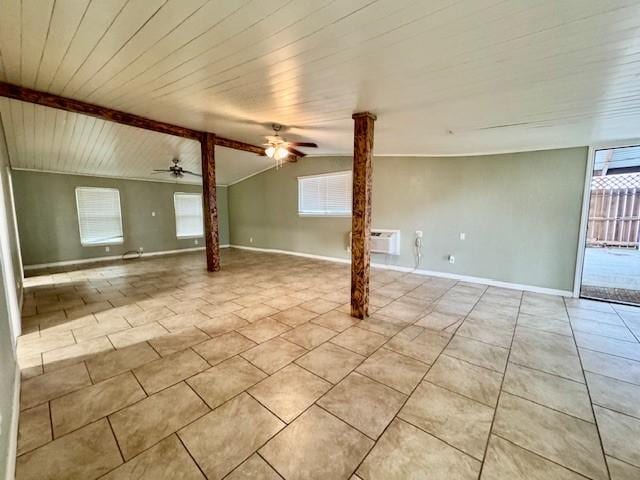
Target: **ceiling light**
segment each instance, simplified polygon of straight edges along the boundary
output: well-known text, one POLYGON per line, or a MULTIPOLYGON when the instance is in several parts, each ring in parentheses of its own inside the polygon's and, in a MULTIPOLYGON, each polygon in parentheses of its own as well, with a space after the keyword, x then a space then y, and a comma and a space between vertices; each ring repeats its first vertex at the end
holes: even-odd
POLYGON ((287 158, 289 154, 288 150, 284 147, 282 146, 278 146, 275 150, 274 157, 278 160, 282 160, 287 158))

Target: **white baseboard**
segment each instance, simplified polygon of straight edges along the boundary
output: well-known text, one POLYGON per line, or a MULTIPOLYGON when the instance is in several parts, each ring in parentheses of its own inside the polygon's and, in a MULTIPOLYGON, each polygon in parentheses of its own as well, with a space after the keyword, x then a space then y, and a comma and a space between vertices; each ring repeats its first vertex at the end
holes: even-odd
POLYGON ((6 479, 15 479, 15 469, 17 452, 18 432, 19 418, 20 410, 19 406, 20 402, 20 370, 16 361, 13 397, 11 423, 9 433, 9 438, 5 476, 6 479))
MULTIPOLYGON (((465 282, 478 283, 501 288, 511 289, 558 296, 573 297, 573 291, 555 289, 530 285, 507 282, 480 277, 428 270, 392 265, 380 264, 372 262, 371 267, 428 276, 447 278, 465 282)), ((276 249, 243 246, 231 244, 230 247, 245 250, 282 254, 309 258, 347 264, 351 263, 350 259, 334 257, 276 249)))
POLYGON ((276 249, 253 247, 238 245, 231 244, 230 247, 233 248, 245 250, 289 255, 309 258, 329 261, 337 263, 342 263, 349 264, 351 263, 350 259, 345 259, 336 257, 324 256, 314 254, 299 252, 276 249))
MULTIPOLYGON (((122 255, 115 255, 113 256, 97 257, 64 261, 38 264, 27 265, 23 266, 24 270, 30 270, 53 267, 74 265, 118 260, 122 259, 122 255)), ((204 250, 204 246, 200 247, 195 247, 171 250, 151 252, 144 252, 141 256, 142 258, 165 255, 204 250)), ((229 243, 224 245, 220 245, 219 248, 230 248, 229 243)))

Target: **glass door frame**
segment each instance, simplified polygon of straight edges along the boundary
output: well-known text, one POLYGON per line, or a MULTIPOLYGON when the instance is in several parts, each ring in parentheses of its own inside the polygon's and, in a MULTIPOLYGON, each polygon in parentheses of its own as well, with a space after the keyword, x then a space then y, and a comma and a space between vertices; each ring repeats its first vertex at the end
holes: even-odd
POLYGON ((575 271, 573 294, 573 298, 579 298, 582 284, 582 279, 586 246, 587 231, 591 192, 591 186, 596 152, 600 150, 640 146, 640 139, 635 139, 631 140, 623 140, 594 145, 589 146, 586 167, 582 206, 575 271))

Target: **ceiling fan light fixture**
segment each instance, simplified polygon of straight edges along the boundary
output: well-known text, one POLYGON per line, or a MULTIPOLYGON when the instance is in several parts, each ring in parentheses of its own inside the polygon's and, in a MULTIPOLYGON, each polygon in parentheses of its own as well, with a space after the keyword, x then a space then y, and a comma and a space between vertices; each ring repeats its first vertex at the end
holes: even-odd
POLYGON ((265 151, 266 156, 270 158, 274 158, 275 152, 276 152, 276 148, 274 146, 270 146, 266 148, 265 151))
POLYGON ((282 146, 278 146, 275 150, 274 155, 277 160, 282 160, 287 158, 289 154, 288 150, 284 147, 282 146))

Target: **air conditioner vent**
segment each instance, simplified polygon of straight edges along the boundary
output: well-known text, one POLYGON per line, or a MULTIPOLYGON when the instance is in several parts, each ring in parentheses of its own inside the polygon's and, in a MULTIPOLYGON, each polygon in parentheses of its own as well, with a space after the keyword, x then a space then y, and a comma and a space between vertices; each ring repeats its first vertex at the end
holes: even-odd
MULTIPOLYGON (((400 255, 400 230, 376 229, 372 229, 370 239, 371 253, 375 253, 391 255, 400 255)), ((350 236, 350 243, 351 245, 351 233, 350 236)))

